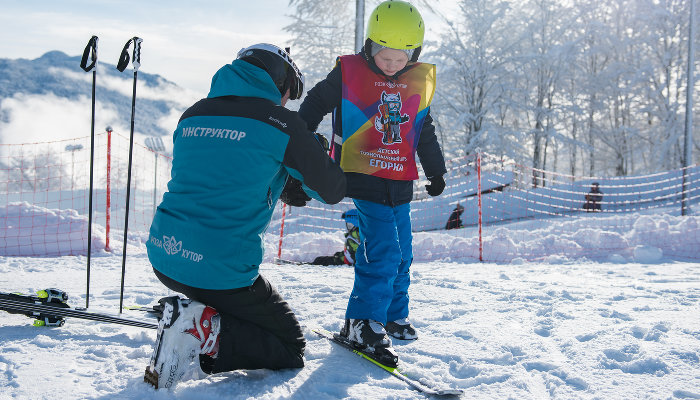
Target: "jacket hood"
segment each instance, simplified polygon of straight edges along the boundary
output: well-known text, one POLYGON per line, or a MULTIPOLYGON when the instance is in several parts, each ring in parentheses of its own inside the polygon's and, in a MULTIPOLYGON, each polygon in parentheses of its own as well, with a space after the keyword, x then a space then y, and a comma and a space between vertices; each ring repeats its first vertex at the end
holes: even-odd
POLYGON ((281 95, 271 78, 266 71, 243 60, 235 60, 230 64, 225 65, 219 69, 213 77, 210 90, 207 97, 212 98, 232 95, 236 96, 264 98, 273 101, 276 105, 281 105, 281 95))

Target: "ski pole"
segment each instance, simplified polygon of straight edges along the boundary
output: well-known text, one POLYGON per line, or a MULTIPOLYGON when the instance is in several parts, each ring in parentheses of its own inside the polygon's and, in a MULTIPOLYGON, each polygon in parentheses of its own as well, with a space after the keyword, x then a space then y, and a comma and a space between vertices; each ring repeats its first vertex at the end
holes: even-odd
POLYGON ((137 72, 140 65, 140 58, 142 38, 134 37, 125 44, 120 57, 117 68, 122 73, 129 64, 129 54, 128 50, 132 42, 134 43, 132 59, 131 60, 134 72, 131 116, 130 139, 127 182, 125 219, 123 245, 122 270, 121 276, 120 303, 119 312, 122 313, 125 276, 125 266, 127 247, 128 221, 129 211, 132 162, 134 134, 135 101, 136 97, 137 72))
POLYGON ((81 60, 80 67, 86 72, 92 71, 92 103, 91 134, 90 157, 90 171, 89 194, 88 227, 87 269, 85 307, 89 307, 90 280, 91 256, 91 234, 92 216, 93 194, 93 180, 94 158, 94 144, 95 134, 94 130, 95 124, 95 90, 96 86, 97 54, 98 37, 93 35, 86 46, 81 60), (88 66, 88 58, 90 58, 91 62, 88 66))

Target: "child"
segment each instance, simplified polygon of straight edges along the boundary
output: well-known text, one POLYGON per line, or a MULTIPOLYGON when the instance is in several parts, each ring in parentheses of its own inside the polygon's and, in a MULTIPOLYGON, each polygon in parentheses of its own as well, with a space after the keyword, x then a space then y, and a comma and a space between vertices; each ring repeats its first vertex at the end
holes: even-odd
POLYGON ((458 203, 453 211, 449 217, 445 228, 446 230, 462 228, 463 226, 461 219, 461 216, 464 211, 464 207, 458 203))
POLYGON ((343 213, 341 217, 345 220, 347 231, 345 234, 346 241, 345 242, 344 250, 337 252, 332 256, 322 256, 316 257, 312 263, 314 265, 354 265, 355 255, 360 242, 359 229, 358 227, 359 223, 358 213, 356 209, 352 209, 343 213))
POLYGON ((416 331, 408 319, 409 268, 413 260, 410 203, 413 196, 413 181, 418 178, 415 156, 417 152, 428 180, 427 191, 432 197, 441 194, 444 188, 445 164, 429 111, 435 88, 435 66, 417 62, 424 36, 424 23, 416 8, 404 1, 384 1, 376 7, 369 18, 365 45, 359 54, 341 56, 332 71, 310 91, 298 112, 313 132, 326 114, 333 112, 334 120, 332 157, 339 161, 347 179, 347 196, 352 198, 359 213, 360 244, 355 259, 355 282, 348 304, 341 334, 362 348, 372 351, 392 350, 388 334, 398 339, 417 339, 416 331))
POLYGON ((602 211, 601 202, 604 194, 600 191, 598 182, 593 182, 590 191, 585 196, 586 203, 582 206, 587 212, 602 211))

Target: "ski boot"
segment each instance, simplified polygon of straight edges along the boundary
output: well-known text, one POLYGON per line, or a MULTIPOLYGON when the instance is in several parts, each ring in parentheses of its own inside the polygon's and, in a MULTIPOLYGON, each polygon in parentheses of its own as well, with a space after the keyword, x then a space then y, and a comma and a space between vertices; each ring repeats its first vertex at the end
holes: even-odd
POLYGON ((182 378, 187 371, 190 363, 196 361, 199 365, 199 355, 206 355, 215 359, 218 349, 218 336, 220 329, 220 316, 215 309, 198 302, 187 299, 180 299, 177 295, 159 300, 164 307, 162 316, 160 320, 154 350, 144 376, 144 381, 156 388, 166 388, 172 390, 182 378))
POLYGON ((393 321, 391 321, 386 324, 386 328, 387 334, 395 338, 403 340, 416 340, 418 337, 416 331, 414 327, 410 322, 408 318, 403 318, 393 321))
POLYGON ((387 366, 394 367, 398 366, 398 356, 392 346, 391 339, 387 336, 387 332, 382 324, 374 320, 364 319, 346 319, 339 336, 343 338, 358 350, 377 361, 387 366))

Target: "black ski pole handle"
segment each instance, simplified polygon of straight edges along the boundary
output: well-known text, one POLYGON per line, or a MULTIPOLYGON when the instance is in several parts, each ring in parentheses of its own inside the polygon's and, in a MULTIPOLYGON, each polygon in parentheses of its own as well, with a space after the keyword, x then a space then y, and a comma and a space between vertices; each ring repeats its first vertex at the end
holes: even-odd
POLYGON ((134 44, 132 62, 133 67, 136 72, 140 66, 141 47, 142 39, 138 37, 133 37, 134 44))
POLYGON ((140 62, 141 48, 142 39, 138 37, 133 37, 127 41, 123 48, 116 68, 121 72, 123 72, 129 64, 130 60, 129 51, 128 51, 131 44, 134 43, 133 56, 133 63, 134 71, 137 71, 140 66, 140 62))
POLYGON ((81 60, 80 66, 85 72, 89 72, 96 66, 97 62, 97 53, 98 37, 93 35, 86 46, 81 60), (87 65, 88 59, 89 57, 91 60, 91 64, 87 65))

